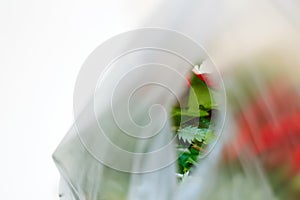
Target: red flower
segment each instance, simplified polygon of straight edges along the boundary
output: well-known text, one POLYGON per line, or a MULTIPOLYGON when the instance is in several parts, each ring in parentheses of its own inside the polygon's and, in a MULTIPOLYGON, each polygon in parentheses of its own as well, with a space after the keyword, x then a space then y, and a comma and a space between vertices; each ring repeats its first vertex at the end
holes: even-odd
MULTIPOLYGON (((201 73, 203 74, 193 72, 195 75, 196 76, 202 81, 206 83, 205 84, 209 87, 214 89, 218 89, 218 88, 217 84, 213 81, 211 75, 208 73, 201 73)), ((190 88, 191 84, 190 79, 191 79, 190 74, 187 78, 187 84, 190 88)))
POLYGON ((232 156, 234 157, 241 152, 250 150, 253 154, 261 158, 266 167, 279 167, 283 165, 289 166, 292 171, 297 172, 300 168, 300 98, 295 91, 292 90, 291 87, 283 83, 278 87, 278 82, 274 82, 263 95, 255 99, 249 106, 243 105, 236 117, 239 129, 239 135, 235 141, 237 145, 235 150, 230 150, 232 156))
POLYGON ((215 83, 213 81, 211 75, 207 73, 197 74, 195 72, 195 74, 198 78, 206 83, 208 87, 214 88, 216 89, 217 87, 215 83))

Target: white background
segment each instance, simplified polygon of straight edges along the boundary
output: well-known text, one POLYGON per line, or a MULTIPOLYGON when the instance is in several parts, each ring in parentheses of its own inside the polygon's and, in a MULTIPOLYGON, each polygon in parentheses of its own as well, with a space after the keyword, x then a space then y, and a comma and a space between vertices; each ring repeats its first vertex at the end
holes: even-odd
POLYGON ((50 1, 40 0, 1 0, 0 5, 0 120, 1 147, 0 156, 1 199, 38 199, 49 200, 58 199, 58 188, 59 174, 52 160, 51 155, 73 122, 72 99, 74 84, 81 65, 90 53, 105 40, 119 33, 138 27, 140 23, 158 4, 158 0, 151 0, 147 1, 133 0, 86 1, 70 0, 61 1, 55 0, 50 1))

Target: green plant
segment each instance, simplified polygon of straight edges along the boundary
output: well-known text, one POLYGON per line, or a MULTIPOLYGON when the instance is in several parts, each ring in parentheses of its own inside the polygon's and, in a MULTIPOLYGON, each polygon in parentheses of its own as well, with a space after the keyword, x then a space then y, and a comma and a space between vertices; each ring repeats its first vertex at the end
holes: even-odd
POLYGON ((213 90, 212 87, 211 82, 207 83, 207 74, 198 74, 192 73, 190 77, 189 83, 187 88, 188 92, 186 94, 182 99, 187 99, 186 105, 175 105, 172 111, 173 129, 177 137, 178 141, 177 152, 178 150, 178 176, 182 178, 185 177, 192 172, 193 167, 197 164, 199 156, 204 154, 208 145, 215 139, 215 135, 211 127, 211 115, 213 111, 217 109, 217 106, 211 98, 210 91, 213 90))

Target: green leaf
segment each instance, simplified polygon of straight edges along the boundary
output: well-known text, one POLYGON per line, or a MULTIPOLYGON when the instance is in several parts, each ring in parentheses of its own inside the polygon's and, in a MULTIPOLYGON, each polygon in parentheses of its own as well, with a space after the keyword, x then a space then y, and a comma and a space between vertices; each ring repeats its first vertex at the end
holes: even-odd
POLYGON ((175 108, 174 110, 173 108, 172 116, 178 116, 178 115, 183 116, 194 117, 207 116, 210 114, 207 111, 203 110, 199 110, 199 107, 197 111, 196 111, 192 109, 185 109, 175 108))
POLYGON ((188 109, 189 107, 190 112, 199 112, 199 109, 200 105, 205 108, 209 110, 211 109, 214 103, 212 103, 209 87, 205 84, 205 82, 199 79, 196 75, 192 74, 191 77, 191 86, 189 96, 188 109))
POLYGON ((205 144, 209 144, 214 141, 216 137, 214 133, 211 131, 210 131, 206 133, 203 139, 203 140, 205 144))
POLYGON ((198 128, 189 126, 182 129, 179 129, 178 131, 178 135, 179 139, 183 140, 185 142, 192 143, 192 142, 195 138, 195 130, 198 128))
POLYGON ((211 114, 212 110, 218 108, 217 104, 213 101, 210 94, 217 95, 214 91, 210 90, 204 81, 200 80, 198 77, 191 73, 191 86, 189 90, 183 98, 187 100, 187 104, 184 105, 184 108, 180 108, 178 105, 172 109, 171 117, 173 121, 173 129, 177 135, 179 140, 178 151, 178 171, 183 177, 188 175, 194 165, 196 165, 199 156, 206 146, 212 142, 215 138, 213 131, 209 129, 211 120, 211 114))
POLYGON ((183 128, 182 128, 178 130, 178 135, 179 139, 181 139, 185 142, 192 143, 195 139, 201 142, 202 141, 204 141, 206 143, 207 143, 211 142, 214 137, 214 135, 211 130, 207 129, 201 129, 196 127, 188 126, 183 128))

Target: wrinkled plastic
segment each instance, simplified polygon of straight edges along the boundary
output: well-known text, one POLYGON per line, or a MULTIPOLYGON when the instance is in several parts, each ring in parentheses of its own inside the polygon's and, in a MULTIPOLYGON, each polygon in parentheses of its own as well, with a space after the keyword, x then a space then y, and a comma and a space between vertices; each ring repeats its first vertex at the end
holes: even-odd
MULTIPOLYGON (((289 18, 283 17, 282 12, 278 7, 274 7, 271 1, 244 1, 245 5, 235 5, 233 2, 215 7, 218 2, 213 0, 209 3, 197 2, 182 2, 178 4, 175 0, 167 11, 165 5, 161 6, 162 10, 156 16, 158 20, 162 16, 162 21, 145 22, 151 25, 164 25, 169 28, 181 31, 192 37, 198 42, 205 45, 216 64, 220 68, 228 96, 227 103, 226 123, 219 141, 208 156, 200 160, 193 175, 189 177, 182 183, 177 183, 176 176, 176 162, 163 163, 167 160, 176 160, 175 149, 171 146, 164 151, 160 157, 124 157, 114 152, 114 148, 104 140, 95 139, 94 134, 99 121, 105 126, 105 134, 115 143, 127 151, 143 153, 155 151, 169 144, 173 137, 170 121, 161 111, 148 112, 153 103, 162 105, 168 111, 183 92, 185 83, 183 79, 179 81, 171 74, 163 73, 145 73, 141 72, 133 76, 131 80, 122 85, 122 89, 115 98, 115 105, 124 105, 123 98, 143 77, 155 80, 161 80, 172 88, 176 96, 158 88, 148 88, 136 96, 131 114, 134 120, 143 125, 149 124, 149 115, 154 121, 143 132, 135 133, 141 135, 147 135, 161 126, 160 121, 167 122, 161 127, 159 134, 149 140, 137 140, 127 136, 120 136, 120 131, 111 113, 110 106, 105 98, 111 89, 103 88, 96 91, 97 101, 91 104, 88 99, 82 103, 74 124, 56 150, 53 157, 61 175, 60 195, 62 199, 101 200, 140 199, 174 199, 178 200, 189 199, 252 199, 285 199, 285 193, 291 194, 290 199, 297 199, 299 194, 288 187, 278 186, 290 181, 298 174, 297 163, 290 162, 287 158, 297 150, 298 143, 291 149, 292 141, 288 141, 288 137, 283 137, 285 147, 279 144, 259 155, 253 148, 253 144, 262 150, 266 144, 259 141, 243 139, 243 133, 257 137, 262 131, 254 128, 260 124, 262 120, 247 114, 252 104, 261 100, 260 108, 267 113, 260 114, 266 123, 274 127, 274 131, 267 134, 276 134, 276 124, 280 124, 282 113, 300 112, 298 104, 294 102, 275 104, 281 97, 285 99, 299 99, 299 83, 297 79, 299 64, 299 31, 293 24, 289 24, 289 18), (275 180, 275 185, 271 174, 274 166, 293 172, 275 180), (110 167, 95 155, 95 151, 100 152, 103 159, 111 164, 120 163, 127 169, 131 169, 132 173, 110 167), (274 155, 279 157, 270 168, 267 158, 274 155), (93 109, 96 102, 96 109, 97 120, 89 117, 93 109), (149 166, 164 166, 157 170, 149 171, 149 166), (243 128, 246 122, 241 122, 242 115, 246 120, 247 129, 243 128), (232 28, 224 27, 223 20, 232 28), (270 95, 270 90, 275 90, 275 96, 270 95), (278 148, 285 153, 278 154, 278 148)), ((181 74, 187 74, 192 67, 183 68, 177 67, 181 74)), ((118 116, 123 116, 124 112, 123 108, 115 107, 121 110, 115 110, 118 116)), ((130 124, 122 123, 123 128, 133 130, 130 124)), ((161 61, 170 61, 173 59, 161 57, 161 61)), ((291 126, 300 122, 293 120, 291 126)), ((131 38, 130 42, 135 43, 135 38, 131 38)), ((109 80, 115 82, 112 75, 109 80)))

